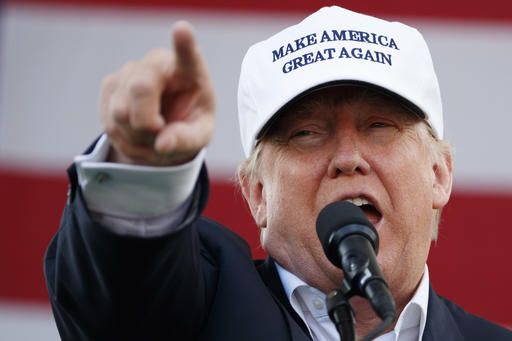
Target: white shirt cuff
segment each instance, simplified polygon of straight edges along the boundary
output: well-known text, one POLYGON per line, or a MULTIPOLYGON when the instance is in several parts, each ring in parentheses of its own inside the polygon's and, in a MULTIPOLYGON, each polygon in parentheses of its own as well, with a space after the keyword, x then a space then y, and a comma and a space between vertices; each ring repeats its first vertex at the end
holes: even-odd
POLYGON ((99 140, 94 149, 90 154, 76 156, 75 161, 79 183, 87 206, 94 220, 120 234, 149 235, 157 235, 169 231, 169 225, 178 225, 183 219, 189 205, 192 192, 194 188, 204 159, 205 151, 203 150, 191 161, 183 165, 166 167, 142 166, 105 162, 110 148, 108 137, 104 134, 99 140))

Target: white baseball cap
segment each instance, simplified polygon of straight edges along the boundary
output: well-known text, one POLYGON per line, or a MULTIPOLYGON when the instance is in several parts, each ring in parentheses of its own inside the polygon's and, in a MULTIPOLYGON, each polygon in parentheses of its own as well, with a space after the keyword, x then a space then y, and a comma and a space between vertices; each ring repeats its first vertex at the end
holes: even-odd
POLYGON ((284 30, 269 38, 250 47, 242 63, 238 94, 239 120, 242 144, 245 154, 248 158, 255 145, 260 133, 268 122, 286 105, 319 88, 343 84, 360 84, 372 86, 391 94, 404 102, 430 124, 439 139, 443 137, 443 123, 441 97, 437 79, 428 47, 422 35, 415 29, 398 22, 391 22, 347 10, 336 6, 322 8, 299 23, 284 30))

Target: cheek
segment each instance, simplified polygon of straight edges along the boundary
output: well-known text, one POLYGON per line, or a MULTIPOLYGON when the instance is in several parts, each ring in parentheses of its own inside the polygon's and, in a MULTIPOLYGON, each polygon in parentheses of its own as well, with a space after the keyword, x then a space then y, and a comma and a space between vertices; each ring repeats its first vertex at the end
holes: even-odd
POLYGON ((283 229, 282 227, 290 224, 294 224, 302 218, 311 199, 309 193, 310 191, 306 188, 303 176, 293 168, 279 168, 283 170, 276 173, 271 186, 267 187, 266 196, 267 194, 268 227, 272 229, 283 229))
POLYGON ((428 173, 421 167, 411 167, 397 170, 396 175, 386 186, 389 194, 391 198, 392 208, 391 216, 386 217, 390 220, 390 231, 387 231, 391 240, 386 241, 392 243, 402 243, 404 247, 423 247, 424 244, 430 242, 430 235, 432 220, 432 182, 428 173))
POLYGON ((389 196, 391 207, 386 217, 387 221, 384 228, 379 231, 381 249, 378 257, 384 271, 388 273, 389 278, 398 278, 406 280, 396 273, 404 274, 409 272, 421 274, 429 251, 432 220, 432 194, 433 178, 430 170, 431 166, 430 160, 424 149, 416 147, 402 148, 400 153, 394 153, 385 157, 385 162, 376 170, 389 196), (389 275, 394 272, 397 276, 389 275))
POLYGON ((325 170, 322 170, 323 165, 319 162, 313 159, 289 159, 279 158, 271 163, 271 171, 267 173, 265 179, 267 206, 267 226, 266 239, 274 238, 278 235, 282 239, 296 240, 306 237, 306 232, 316 231, 315 226, 317 206, 318 190, 325 170))
MULTIPOLYGON (((399 145, 387 149, 387 151, 383 151, 384 161, 379 169, 381 181, 385 184, 387 192, 394 197, 394 205, 400 206, 403 205, 409 207, 410 210, 423 209, 425 204, 432 200, 433 177, 432 164, 428 152, 420 141, 418 137, 413 138, 411 137, 406 139, 399 145)), ((431 208, 431 203, 427 205, 431 208)), ((415 212, 411 212, 413 216, 415 212)))

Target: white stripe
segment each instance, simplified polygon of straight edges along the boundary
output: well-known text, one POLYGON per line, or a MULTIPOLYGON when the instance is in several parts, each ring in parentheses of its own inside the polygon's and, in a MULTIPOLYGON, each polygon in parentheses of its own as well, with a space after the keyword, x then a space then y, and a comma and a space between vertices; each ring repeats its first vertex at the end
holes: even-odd
POLYGON ((0 340, 19 341, 33 340, 44 341, 54 341, 60 339, 49 304, 29 304, 11 301, 0 301, 0 340))
MULTIPOLYGON (((116 12, 98 9, 52 10, 32 6, 8 5, 2 14, 0 108, 0 163, 11 163, 61 171, 101 130, 96 114, 100 82, 103 76, 121 67, 126 60, 140 58, 152 47, 169 46, 169 31, 172 23, 181 18, 189 19, 197 29, 198 40, 208 60, 218 98, 218 114, 217 129, 206 160, 214 177, 231 177, 243 156, 240 145, 236 112, 236 92, 240 62, 248 46, 299 20, 302 16, 294 15, 281 16, 265 14, 253 15, 239 13, 166 11, 162 12, 116 12)), ((511 109, 508 100, 511 95, 509 57, 512 53, 512 25, 485 24, 473 22, 421 21, 405 18, 405 22, 419 28, 424 34, 431 48, 442 89, 446 124, 446 137, 454 142, 457 150, 455 185, 470 188, 508 186, 512 191, 512 159, 508 150, 512 145, 512 135, 508 131, 512 123, 511 109)))

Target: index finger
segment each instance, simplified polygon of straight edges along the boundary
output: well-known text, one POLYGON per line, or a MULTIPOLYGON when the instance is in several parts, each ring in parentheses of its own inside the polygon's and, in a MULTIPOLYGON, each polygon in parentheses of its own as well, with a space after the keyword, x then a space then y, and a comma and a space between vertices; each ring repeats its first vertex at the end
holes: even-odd
POLYGON ((203 76, 206 72, 205 65, 203 58, 195 39, 192 26, 187 21, 178 21, 173 28, 173 39, 176 56, 176 72, 180 73, 180 76, 184 76, 193 79, 203 76))

